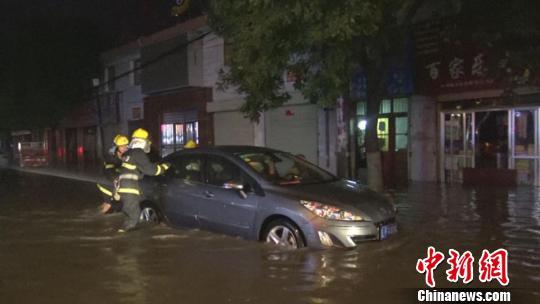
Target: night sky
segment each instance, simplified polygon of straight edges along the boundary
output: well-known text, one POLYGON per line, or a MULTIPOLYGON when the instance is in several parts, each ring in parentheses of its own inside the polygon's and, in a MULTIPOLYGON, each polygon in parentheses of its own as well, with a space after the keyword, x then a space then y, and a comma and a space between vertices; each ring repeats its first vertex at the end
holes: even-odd
POLYGON ((201 12, 202 3, 196 0, 190 2, 190 11, 180 18, 171 16, 170 11, 175 4, 174 0, 54 0, 26 0, 0 0, 0 10, 2 15, 0 18, 1 32, 15 34, 21 25, 30 24, 47 20, 77 19, 78 21, 95 27, 105 39, 106 44, 102 47, 119 45, 175 24, 201 12))

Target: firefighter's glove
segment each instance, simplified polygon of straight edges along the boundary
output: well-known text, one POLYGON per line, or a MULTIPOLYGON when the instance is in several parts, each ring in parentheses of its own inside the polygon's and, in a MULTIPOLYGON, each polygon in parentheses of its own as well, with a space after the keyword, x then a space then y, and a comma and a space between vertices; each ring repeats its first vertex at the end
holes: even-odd
POLYGON ((171 164, 169 163, 162 163, 161 165, 162 169, 166 171, 167 170, 170 168, 171 164))

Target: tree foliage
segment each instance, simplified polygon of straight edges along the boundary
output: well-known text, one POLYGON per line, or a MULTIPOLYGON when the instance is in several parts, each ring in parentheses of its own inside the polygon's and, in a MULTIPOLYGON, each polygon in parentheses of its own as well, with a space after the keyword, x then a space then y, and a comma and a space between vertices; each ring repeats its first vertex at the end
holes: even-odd
POLYGON ((540 1, 519 0, 507 1, 497 0, 493 1, 481 0, 461 1, 460 13, 456 17, 456 26, 453 32, 453 36, 463 36, 464 32, 468 33, 471 40, 478 44, 494 50, 501 60, 495 64, 496 77, 510 88, 514 88, 517 86, 531 84, 531 81, 538 81, 540 68, 540 1))
POLYGON ((99 53, 102 43, 99 33, 96 29, 75 19, 67 19, 36 18, 15 24, 13 30, 1 33, 4 43, 2 50, 0 76, 0 128, 9 129, 42 127, 47 126, 54 126, 75 105, 88 99, 91 79, 96 73, 99 66, 99 53))
MULTIPOLYGON (((232 86, 245 96, 244 113, 252 119, 257 119, 261 112, 281 105, 291 97, 284 87, 284 73, 291 72, 296 76, 295 86, 309 101, 325 106, 332 106, 341 95, 347 97, 354 73, 361 67, 366 79, 367 122, 366 143, 369 164, 371 153, 373 162, 378 164, 368 168, 368 179, 372 179, 380 165, 379 146, 375 127, 381 99, 385 97, 385 81, 392 66, 404 60, 405 46, 412 33, 412 24, 417 14, 423 13, 425 18, 448 18, 448 12, 428 11, 435 1, 409 0, 345 0, 337 2, 318 0, 294 0, 282 1, 260 0, 232 0, 228 1, 212 1, 209 16, 211 27, 232 44, 229 67, 222 74, 222 83, 225 87, 232 86)), ((523 84, 531 69, 538 65, 538 42, 540 2, 521 0, 512 1, 496 0, 439 0, 440 7, 452 7, 453 30, 448 33, 460 39, 466 36, 475 44, 485 44, 504 53, 507 59, 495 63, 500 75, 511 83, 516 82, 523 84)))
POLYGON ((387 64, 397 53, 401 53, 405 40, 403 23, 404 13, 416 1, 400 0, 351 0, 336 2, 316 0, 273 1, 241 0, 213 1, 210 13, 211 27, 233 43, 230 69, 223 73, 222 78, 224 86, 233 85, 247 97, 243 110, 249 117, 256 119, 260 112, 281 105, 291 97, 283 88, 284 72, 292 72, 296 77, 295 88, 301 91, 305 97, 314 103, 318 103, 324 106, 333 105, 339 97, 347 93, 352 75, 361 67, 372 72, 371 87, 378 87, 387 64))

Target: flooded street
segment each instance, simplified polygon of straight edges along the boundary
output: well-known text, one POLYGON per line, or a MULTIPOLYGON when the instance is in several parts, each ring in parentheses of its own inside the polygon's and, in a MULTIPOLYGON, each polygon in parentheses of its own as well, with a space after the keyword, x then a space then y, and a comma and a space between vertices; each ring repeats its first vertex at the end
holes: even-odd
MULTIPOLYGON (((399 211, 398 217, 399 233, 386 241, 365 243, 354 250, 311 250, 285 251, 259 243, 202 231, 172 229, 166 226, 157 226, 122 235, 115 232, 122 222, 122 214, 104 216, 97 213, 99 197, 94 184, 53 177, 20 173, 13 171, 0 171, 0 297, 2 303, 343 303, 414 303, 417 288, 425 287, 424 276, 415 271, 417 259, 426 258, 426 248, 431 245, 447 255, 450 247, 460 252, 470 250, 476 259, 480 258, 483 249, 492 250, 503 248, 508 249, 510 285, 505 289, 512 290, 513 303, 540 303, 540 188, 497 189, 467 189, 460 186, 442 188, 434 184, 415 184, 406 192, 394 194, 399 211)), ((461 284, 447 282, 445 272, 448 266, 442 264, 435 272, 437 287, 465 287, 461 284)), ((473 282, 466 287, 500 287, 497 282, 480 283, 475 272, 473 282)))

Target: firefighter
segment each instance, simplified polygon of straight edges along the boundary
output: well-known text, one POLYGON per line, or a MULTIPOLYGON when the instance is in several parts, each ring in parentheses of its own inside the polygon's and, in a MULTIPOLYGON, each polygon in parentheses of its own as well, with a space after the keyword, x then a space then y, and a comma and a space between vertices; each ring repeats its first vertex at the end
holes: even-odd
POLYGON ((104 200, 100 206, 100 210, 103 214, 121 211, 121 206, 118 194, 115 192, 118 184, 118 178, 122 162, 122 156, 128 149, 129 140, 125 135, 117 134, 113 140, 113 147, 110 151, 105 160, 103 168, 106 181, 97 184, 98 189, 102 192, 104 200))
POLYGON ((119 178, 119 187, 117 191, 121 198, 123 205, 123 211, 127 217, 122 228, 117 232, 126 232, 135 228, 138 222, 140 213, 140 204, 142 193, 139 182, 145 175, 158 175, 162 174, 169 168, 169 164, 156 164, 151 162, 148 157, 147 153, 149 153, 151 144, 148 137, 148 132, 143 129, 138 129, 133 132, 131 141, 129 145, 129 150, 123 155, 119 178))
POLYGON ((185 149, 190 149, 197 148, 197 145, 195 141, 193 140, 189 140, 184 146, 185 149))

